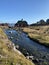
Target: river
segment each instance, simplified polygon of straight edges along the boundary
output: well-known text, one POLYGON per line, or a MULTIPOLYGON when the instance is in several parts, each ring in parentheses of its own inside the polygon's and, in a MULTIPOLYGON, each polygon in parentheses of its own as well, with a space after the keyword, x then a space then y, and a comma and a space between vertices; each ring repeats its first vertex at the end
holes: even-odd
POLYGON ((19 45, 20 49, 19 49, 25 56, 27 52, 29 56, 35 56, 33 57, 39 60, 39 65, 43 65, 42 64, 46 65, 47 64, 48 65, 49 65, 49 48, 46 47, 35 42, 29 39, 27 35, 24 33, 20 31, 17 31, 12 29, 9 29, 5 30, 5 32, 10 40, 16 45, 19 45), (45 64, 44 64, 44 63, 45 63, 45 64))

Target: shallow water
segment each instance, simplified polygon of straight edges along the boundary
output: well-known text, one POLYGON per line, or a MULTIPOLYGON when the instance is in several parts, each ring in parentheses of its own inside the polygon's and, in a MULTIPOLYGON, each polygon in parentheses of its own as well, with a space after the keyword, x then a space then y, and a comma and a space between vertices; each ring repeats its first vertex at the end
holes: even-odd
MULTIPOLYGON (((44 61, 47 62, 49 65, 49 48, 46 47, 35 42, 31 40, 27 37, 27 35, 20 31, 12 30, 5 30, 5 32, 10 40, 15 44, 20 46, 21 50, 20 49, 21 53, 23 48, 24 49, 25 49, 25 53, 26 51, 30 54, 28 55, 33 55, 34 57, 39 59, 43 59, 43 63, 44 61)), ((23 51, 24 51, 24 50, 23 50, 23 51)))

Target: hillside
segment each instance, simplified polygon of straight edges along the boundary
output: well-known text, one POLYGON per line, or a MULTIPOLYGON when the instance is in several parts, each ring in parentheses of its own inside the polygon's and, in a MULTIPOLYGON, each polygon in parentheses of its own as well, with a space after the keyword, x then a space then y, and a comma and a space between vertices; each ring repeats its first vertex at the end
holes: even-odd
POLYGON ((0 27, 0 65, 34 65, 31 61, 27 60, 22 53, 15 49, 14 44, 12 44, 12 42, 8 40, 7 36, 6 35, 0 27))

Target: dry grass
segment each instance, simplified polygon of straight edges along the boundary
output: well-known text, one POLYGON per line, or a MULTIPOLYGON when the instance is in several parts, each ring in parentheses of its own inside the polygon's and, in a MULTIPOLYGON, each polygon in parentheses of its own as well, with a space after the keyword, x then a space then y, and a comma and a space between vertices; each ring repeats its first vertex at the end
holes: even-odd
POLYGON ((45 45, 48 46, 49 46, 49 26, 32 26, 34 27, 23 28, 23 31, 27 33, 30 38, 35 40, 36 41, 40 42, 40 43, 45 45))
POLYGON ((23 54, 20 55, 18 52, 13 50, 12 44, 11 44, 12 42, 8 40, 7 36, 6 36, 6 34, 3 32, 3 30, 0 28, 0 65, 35 65, 32 62, 26 59, 23 54), (10 44, 11 44, 11 45, 10 44), (10 47, 9 47, 10 46, 10 47))

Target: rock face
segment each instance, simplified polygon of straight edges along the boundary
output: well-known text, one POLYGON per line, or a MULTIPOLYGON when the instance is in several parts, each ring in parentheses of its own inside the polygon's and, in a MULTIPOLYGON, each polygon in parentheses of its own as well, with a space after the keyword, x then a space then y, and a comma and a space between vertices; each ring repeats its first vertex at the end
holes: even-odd
POLYGON ((28 26, 28 24, 25 20, 21 19, 23 20, 20 20, 14 25, 18 27, 23 27, 28 26))

